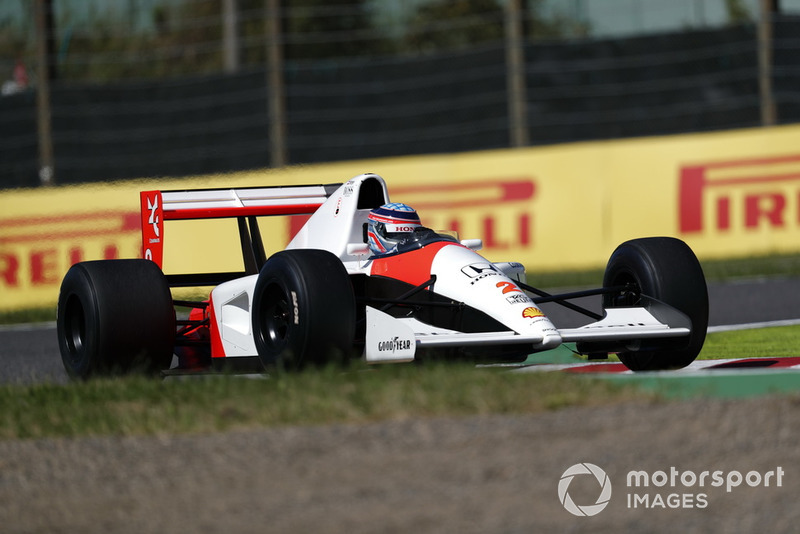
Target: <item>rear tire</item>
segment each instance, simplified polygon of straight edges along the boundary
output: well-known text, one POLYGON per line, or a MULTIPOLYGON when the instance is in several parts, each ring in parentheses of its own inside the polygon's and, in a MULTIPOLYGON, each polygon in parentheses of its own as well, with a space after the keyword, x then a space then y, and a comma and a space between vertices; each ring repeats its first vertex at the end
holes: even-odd
POLYGON ((344 361, 353 351, 356 312, 354 292, 349 276, 340 259, 328 251, 312 249, 294 249, 279 252, 270 257, 261 270, 254 290, 252 317, 253 335, 258 354, 265 367, 277 366, 286 369, 299 369, 308 364, 321 364, 333 361, 344 361))
POLYGON ((638 293, 648 296, 670 305, 688 316, 692 324, 689 339, 665 340, 652 349, 650 344, 643 350, 617 353, 619 358, 629 369, 636 371, 673 369, 685 367, 695 360, 703 346, 708 324, 708 296, 706 283, 700 263, 690 248, 682 240, 666 237, 653 237, 633 240, 623 243, 614 251, 607 265, 603 282, 604 287, 628 285, 631 290, 603 296, 603 308, 639 305, 638 293))
POLYGON ((70 268, 62 281, 58 305, 57 332, 62 361, 69 376, 74 379, 87 379, 92 377, 141 372, 153 374, 169 367, 173 353, 176 318, 169 287, 163 273, 153 261, 138 259, 92 261, 77 263, 70 268))

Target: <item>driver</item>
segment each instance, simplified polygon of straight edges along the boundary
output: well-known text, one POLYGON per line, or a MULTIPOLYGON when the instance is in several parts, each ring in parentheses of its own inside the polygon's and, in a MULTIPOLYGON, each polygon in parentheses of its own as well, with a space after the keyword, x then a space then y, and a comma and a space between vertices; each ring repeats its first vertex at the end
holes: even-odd
POLYGON ((384 255, 397 251, 398 244, 411 237, 415 229, 422 227, 416 211, 408 205, 401 203, 389 203, 370 211, 367 223, 367 230, 368 244, 373 255, 384 255))

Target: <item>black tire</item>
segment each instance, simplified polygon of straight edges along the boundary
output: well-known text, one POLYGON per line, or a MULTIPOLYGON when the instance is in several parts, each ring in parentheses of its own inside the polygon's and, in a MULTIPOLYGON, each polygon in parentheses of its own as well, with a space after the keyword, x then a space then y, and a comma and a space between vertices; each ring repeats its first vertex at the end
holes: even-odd
POLYGON ((260 358, 265 367, 277 366, 286 369, 299 369, 308 364, 320 364, 345 360, 353 351, 356 309, 353 288, 348 274, 339 258, 327 251, 312 249, 293 249, 279 252, 270 257, 260 271, 253 297, 252 324, 255 344, 260 358))
POLYGON ((604 295, 603 302, 604 308, 639 305, 638 292, 670 305, 689 317, 692 324, 689 338, 656 341, 642 346, 641 350, 618 352, 618 358, 630 369, 636 371, 675 369, 685 367, 695 360, 703 346, 708 324, 708 293, 704 275, 699 262, 689 246, 679 239, 664 237, 656 237, 631 240, 620 245, 611 256, 605 271, 603 287, 611 287, 627 285, 633 290, 604 295))
POLYGON ((70 268, 62 281, 58 304, 57 333, 63 364, 70 378, 77 379, 141 372, 152 374, 167 368, 171 363, 176 332, 176 319, 169 286, 162 272, 153 261, 138 259, 92 261, 77 263, 70 268))

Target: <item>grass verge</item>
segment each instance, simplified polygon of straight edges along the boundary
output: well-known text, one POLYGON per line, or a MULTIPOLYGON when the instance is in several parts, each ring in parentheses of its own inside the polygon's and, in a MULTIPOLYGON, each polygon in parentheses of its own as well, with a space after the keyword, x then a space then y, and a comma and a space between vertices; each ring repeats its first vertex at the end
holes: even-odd
MULTIPOLYGON (((160 380, 132 377, 75 383, 0 386, 0 439, 26 439, 107 435, 117 436, 201 433, 270 426, 357 423, 424 417, 535 413, 574 406, 598 406, 632 401, 644 404, 658 401, 660 395, 626 384, 563 373, 509 373, 497 368, 476 368, 470 364, 442 363, 376 366, 354 363, 349 369, 331 367, 258 379, 229 376, 201 376, 160 380)), ((709 334, 700 359, 796 356, 800 340, 800 325, 709 334)))
POLYGON ((201 433, 270 426, 368 422, 423 417, 534 413, 571 406, 604 405, 637 399, 643 402, 653 401, 656 397, 632 388, 560 373, 509 373, 494 369, 477 369, 470 365, 437 363, 428 365, 400 365, 365 368, 359 364, 350 369, 325 368, 263 379, 251 379, 229 376, 213 376, 160 380, 132 377, 62 385, 0 386, 0 439, 21 439, 102 435, 143 435, 201 433))
POLYGON ((712 333, 708 334, 698 359, 752 358, 767 357, 771 358, 800 356, 800 326, 783 326, 757 329, 712 333))

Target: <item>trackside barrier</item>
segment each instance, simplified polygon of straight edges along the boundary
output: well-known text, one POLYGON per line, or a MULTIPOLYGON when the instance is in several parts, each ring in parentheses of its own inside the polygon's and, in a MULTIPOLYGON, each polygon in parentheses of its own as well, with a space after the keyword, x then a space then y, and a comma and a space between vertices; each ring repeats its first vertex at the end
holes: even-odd
MULTIPOLYGON (((636 237, 667 235, 685 239, 701 259, 800 251, 800 125, 770 128, 467 153, 354 161, 179 179, 139 180, 98 185, 0 191, 0 311, 30 307, 55 306, 61 279, 70 265, 80 260, 142 256, 140 206, 140 191, 294 186, 343 182, 363 172, 376 172, 385 178, 391 199, 415 206, 425 226, 458 231, 462 238, 481 238, 485 244, 482 253, 496 261, 514 260, 524 263, 530 272, 601 267, 618 243, 636 237)), ((163 263, 165 271, 200 272, 239 269, 228 263, 241 257, 235 220, 167 221, 163 263)), ((301 217, 262 217, 258 222, 268 253, 280 250, 302 223, 301 217)))

